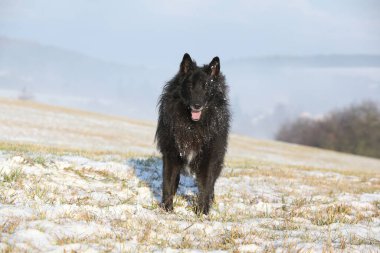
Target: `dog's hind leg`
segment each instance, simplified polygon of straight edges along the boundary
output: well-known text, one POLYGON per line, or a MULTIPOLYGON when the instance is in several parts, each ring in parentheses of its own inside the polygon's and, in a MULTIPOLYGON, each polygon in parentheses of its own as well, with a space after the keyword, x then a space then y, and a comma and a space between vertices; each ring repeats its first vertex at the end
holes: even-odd
POLYGON ((198 202, 195 211, 198 214, 202 214, 202 213, 206 215, 209 213, 210 205, 212 198, 213 187, 212 182, 215 181, 209 178, 213 176, 212 175, 208 175, 204 177, 203 176, 199 177, 197 175, 197 182, 199 191, 198 198, 198 202))
POLYGON ((223 163, 223 156, 214 156, 211 155, 203 159, 202 163, 201 168, 197 174, 197 181, 199 192, 198 199, 198 203, 195 211, 198 215, 202 213, 207 215, 209 213, 210 207, 214 200, 214 188, 216 181, 219 176, 222 169, 223 163))
POLYGON ((212 201, 214 190, 214 184, 216 180, 214 179, 214 175, 207 170, 208 169, 207 167, 197 175, 197 183, 199 191, 198 198, 198 202, 195 210, 197 214, 201 214, 202 213, 206 215, 209 213, 210 205, 212 201))
POLYGON ((163 160, 163 179, 162 190, 163 188, 162 197, 162 204, 163 208, 167 211, 172 211, 173 209, 173 202, 174 196, 178 187, 179 182, 180 178, 180 170, 181 166, 180 161, 179 159, 176 159, 167 155, 164 155, 163 160))
POLYGON ((176 194, 179 184, 180 178, 180 174, 179 172, 175 181, 175 185, 174 194, 176 194))

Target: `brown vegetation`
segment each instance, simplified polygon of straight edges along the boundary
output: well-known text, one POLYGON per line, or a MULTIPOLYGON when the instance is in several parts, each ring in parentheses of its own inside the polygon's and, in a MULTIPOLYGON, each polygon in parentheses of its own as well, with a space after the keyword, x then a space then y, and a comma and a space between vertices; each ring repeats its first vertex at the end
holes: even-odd
POLYGON ((380 157, 380 109, 375 102, 364 102, 358 105, 353 105, 345 109, 333 111, 327 116, 322 119, 318 120, 307 118, 300 118, 293 122, 282 126, 276 137, 277 140, 329 149, 344 152, 373 157, 380 157))

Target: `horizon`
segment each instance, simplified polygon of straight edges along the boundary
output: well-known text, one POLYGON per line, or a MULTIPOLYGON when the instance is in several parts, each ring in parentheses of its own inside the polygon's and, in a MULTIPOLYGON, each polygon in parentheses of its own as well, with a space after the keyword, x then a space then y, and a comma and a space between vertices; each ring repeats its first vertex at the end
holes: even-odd
POLYGON ((40 0, 28 1, 0 1, 0 39, 3 43, 0 47, 0 96, 15 97, 24 89, 34 94, 36 101, 142 119, 156 120, 156 102, 165 82, 171 79, 178 69, 182 56, 186 51, 199 64, 206 64, 216 55, 221 59, 221 71, 226 75, 230 90, 230 99, 234 116, 233 125, 235 132, 246 134, 259 138, 272 138, 278 126, 305 113, 318 118, 332 110, 370 99, 380 103, 380 38, 380 2, 372 0, 359 1, 334 1, 294 0, 285 3, 279 0, 261 1, 215 1, 185 0, 180 2, 143 0, 138 2, 113 1, 109 2, 83 0, 55 1, 40 0))
MULTIPOLYGON (((380 52, 376 53, 347 52, 348 53, 323 53, 301 54, 275 54, 259 55, 255 55, 247 56, 240 58, 235 57, 227 59, 221 59, 221 63, 232 63, 236 61, 263 60, 281 58, 289 58, 300 59, 304 58, 327 57, 376 57, 380 57, 380 52)), ((3 39, 15 42, 22 43, 34 44, 39 46, 48 48, 55 49, 66 52, 83 56, 87 58, 91 58, 95 60, 115 65, 119 65, 128 67, 141 67, 148 68, 153 67, 148 65, 129 64, 121 62, 111 60, 88 54, 84 52, 58 46, 57 45, 47 44, 37 41, 33 41, 33 40, 14 37, 0 35, 0 40, 3 39)), ((184 52, 177 58, 181 59, 184 53, 189 53, 192 58, 194 58, 192 54, 188 52, 184 52)), ((174 63, 174 67, 178 67, 179 60, 177 59, 174 63)), ((197 56, 194 56, 195 61, 197 56)), ((0 53, 2 49, 0 46, 0 53)), ((172 65, 169 67, 173 67, 173 63, 172 65)))

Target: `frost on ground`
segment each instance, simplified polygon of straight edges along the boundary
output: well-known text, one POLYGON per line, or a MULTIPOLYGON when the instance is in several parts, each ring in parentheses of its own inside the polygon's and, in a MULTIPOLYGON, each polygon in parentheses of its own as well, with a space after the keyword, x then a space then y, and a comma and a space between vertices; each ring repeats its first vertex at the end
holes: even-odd
POLYGON ((271 141, 263 141, 231 134, 225 168, 215 187, 215 202, 208 216, 196 216, 193 211, 193 204, 196 200, 197 188, 192 177, 183 175, 175 200, 173 213, 166 213, 159 206, 161 197, 162 163, 153 144, 155 127, 153 123, 136 121, 124 118, 49 106, 27 101, 0 99, 0 252, 149 252, 153 251, 178 252, 299 252, 378 252, 380 247, 380 160, 271 141))
MULTIPOLYGON (((40 104, 30 101, 23 101, 4 99, 0 98, 0 149, 3 143, 10 145, 29 144, 29 149, 37 145, 62 149, 70 149, 94 152, 118 153, 158 154, 154 146, 155 124, 151 122, 145 122, 133 120, 127 118, 111 116, 40 104)), ((284 143, 264 140, 256 140, 252 138, 231 134, 229 140, 227 155, 228 160, 241 160, 260 165, 265 164, 275 164, 282 166, 303 167, 303 166, 328 169, 345 169, 365 171, 380 170, 380 160, 345 154, 297 145, 293 145, 284 143)))
POLYGON ((2 151, 0 155, 0 251, 57 252, 71 251, 86 252, 137 252, 160 251, 180 252, 187 251, 197 252, 210 251, 262 252, 285 251, 320 252, 332 250, 350 252, 376 252, 380 246, 380 174, 321 170, 263 165, 249 165, 225 168, 216 185, 216 201, 209 216, 196 216, 193 211, 193 205, 198 191, 192 177, 182 176, 178 193, 175 199, 174 213, 166 213, 159 206, 161 195, 161 161, 158 157, 140 158, 123 158, 111 155, 87 158, 74 155, 59 155, 2 151))

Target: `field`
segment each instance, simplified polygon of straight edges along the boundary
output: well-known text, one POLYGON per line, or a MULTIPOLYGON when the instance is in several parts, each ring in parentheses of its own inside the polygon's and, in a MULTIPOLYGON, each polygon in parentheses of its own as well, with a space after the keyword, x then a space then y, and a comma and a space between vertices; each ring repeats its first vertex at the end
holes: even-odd
POLYGON ((162 163, 154 145, 154 123, 139 121, 22 101, 0 99, 0 252, 160 252, 380 252, 380 160, 278 142, 257 140, 237 135, 231 135, 225 168, 216 185, 216 199, 209 216, 195 216, 192 207, 198 193, 192 176, 182 175, 173 213, 166 213, 158 205, 161 198, 162 163))

